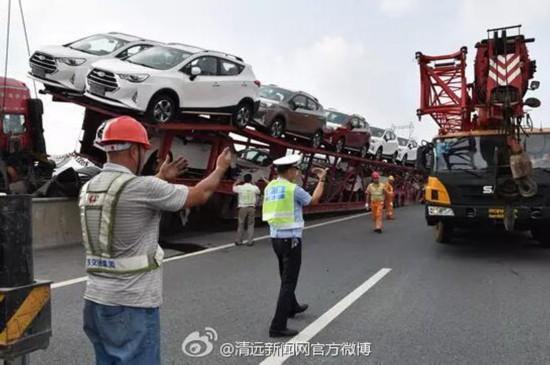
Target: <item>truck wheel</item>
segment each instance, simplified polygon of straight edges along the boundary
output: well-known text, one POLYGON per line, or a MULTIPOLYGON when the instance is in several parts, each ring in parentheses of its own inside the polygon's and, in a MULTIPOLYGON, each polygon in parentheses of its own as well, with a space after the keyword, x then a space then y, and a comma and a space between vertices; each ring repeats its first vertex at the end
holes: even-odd
POLYGON ((146 112, 147 119, 153 123, 162 124, 172 120, 176 113, 176 105, 172 97, 167 94, 162 93, 153 97, 150 102, 148 108, 146 112))
POLYGON ((437 243, 446 244, 450 243, 452 236, 453 231, 453 227, 448 223, 438 222, 436 226, 435 227, 435 239, 437 243))
POLYGON ((335 148, 336 153, 343 153, 345 148, 345 142, 344 138, 340 138, 336 143, 335 148))

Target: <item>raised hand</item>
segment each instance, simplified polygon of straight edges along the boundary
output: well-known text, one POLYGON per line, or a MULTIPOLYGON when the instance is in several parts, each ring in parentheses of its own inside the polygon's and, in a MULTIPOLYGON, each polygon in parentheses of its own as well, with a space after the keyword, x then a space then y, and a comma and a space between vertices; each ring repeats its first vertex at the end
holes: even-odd
POLYGON ((169 181, 176 179, 180 175, 184 172, 188 165, 188 162, 183 157, 179 157, 172 161, 169 155, 167 155, 161 166, 157 175, 156 176, 164 180, 169 181))
POLYGON ((216 163, 216 167, 225 171, 230 167, 232 160, 233 155, 230 148, 226 147, 218 157, 216 163))

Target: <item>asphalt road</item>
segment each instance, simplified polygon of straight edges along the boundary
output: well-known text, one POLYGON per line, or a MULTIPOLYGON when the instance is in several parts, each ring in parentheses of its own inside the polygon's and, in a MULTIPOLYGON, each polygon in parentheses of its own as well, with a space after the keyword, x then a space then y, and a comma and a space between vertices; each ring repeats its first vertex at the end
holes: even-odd
MULTIPOLYGON (((382 236, 372 232, 370 216, 325 218, 308 222, 316 226, 305 231, 302 269, 297 292, 298 301, 310 304, 310 309, 289 322, 289 326, 303 331, 299 336, 310 340, 310 345, 287 343, 285 353, 310 350, 309 355, 301 354, 287 358, 284 364, 550 364, 549 327, 550 280, 550 250, 541 248, 525 235, 508 235, 491 232, 479 235, 462 234, 454 245, 440 245, 433 242, 431 229, 423 221, 423 206, 397 209, 397 221, 387 222, 382 236), (343 354, 344 349, 367 349, 370 343, 370 356, 343 354)), ((276 260, 269 241, 262 239, 253 247, 235 247, 215 248, 233 241, 232 231, 177 238, 182 242, 198 244, 214 248, 185 257, 175 257, 164 265, 164 304, 162 308, 162 355, 164 364, 256 364, 265 360, 269 350, 283 345, 268 337, 268 325, 273 314, 279 285, 276 260), (212 353, 200 358, 194 358, 182 353, 182 342, 194 331, 214 337, 208 327, 215 331, 217 340, 212 341, 212 353), (223 357, 219 348, 230 349, 231 345, 241 351, 239 356, 223 357)), ((32 364, 93 364, 92 347, 81 330, 84 281, 80 279, 69 282, 64 281, 83 276, 80 247, 38 252, 35 257, 38 278, 51 278, 59 282, 53 290, 53 336, 49 349, 31 355, 32 364)), ((187 347, 188 351, 207 349, 205 345, 187 347)), ((265 228, 260 228, 257 235, 265 235, 265 228)), ((279 362, 266 359, 265 364, 279 362)))

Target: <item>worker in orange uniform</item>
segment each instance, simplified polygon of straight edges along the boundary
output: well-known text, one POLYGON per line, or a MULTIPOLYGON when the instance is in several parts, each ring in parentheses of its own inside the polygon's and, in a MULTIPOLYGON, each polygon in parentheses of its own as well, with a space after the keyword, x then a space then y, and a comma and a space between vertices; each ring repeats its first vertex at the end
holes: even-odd
POLYGON ((393 207, 394 199, 394 177, 390 175, 386 184, 384 184, 386 193, 384 206, 386 214, 386 219, 391 220, 395 219, 394 218, 394 205, 393 207))
POLYGON ((380 176, 378 172, 373 172, 371 176, 372 182, 367 186, 366 193, 367 208, 370 207, 375 225, 374 231, 377 233, 382 233, 383 207, 386 195, 385 184, 380 182, 380 176))

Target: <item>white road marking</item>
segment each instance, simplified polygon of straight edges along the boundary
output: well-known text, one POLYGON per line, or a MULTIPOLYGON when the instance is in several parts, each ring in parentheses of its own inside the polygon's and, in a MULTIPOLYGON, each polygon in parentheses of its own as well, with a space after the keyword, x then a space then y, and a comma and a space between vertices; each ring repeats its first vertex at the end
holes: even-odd
MULTIPOLYGON (((300 332, 300 333, 288 341, 287 343, 303 343, 308 342, 350 306, 370 289, 386 275, 392 270, 389 268, 382 268, 361 285, 355 289, 331 308, 317 319, 300 332)), ((290 355, 277 356, 273 355, 260 363, 262 365, 280 365, 290 357, 290 355)))
MULTIPOLYGON (((187 254, 173 256, 163 260, 163 263, 169 262, 191 257, 205 254, 229 248, 236 246, 233 242, 226 244, 187 254)), ((316 228, 323 226, 337 223, 365 216, 370 214, 370 212, 367 213, 363 213, 357 214, 320 223, 311 225, 304 227, 304 231, 305 230, 316 228)), ((87 281, 87 276, 83 276, 68 280, 54 283, 51 285, 52 289, 68 286, 87 281)), ((254 241, 258 241, 266 239, 270 237, 269 235, 265 235, 258 237, 254 238, 254 241)))

